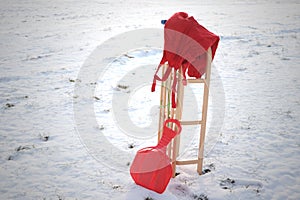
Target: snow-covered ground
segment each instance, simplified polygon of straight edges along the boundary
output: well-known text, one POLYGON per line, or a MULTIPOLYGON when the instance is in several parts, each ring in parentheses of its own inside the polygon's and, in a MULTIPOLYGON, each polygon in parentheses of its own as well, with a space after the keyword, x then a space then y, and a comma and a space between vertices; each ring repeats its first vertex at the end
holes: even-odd
MULTIPOLYGON (((51 1, 18 0, 2 1, 0 3, 0 69, 0 199, 125 199, 129 200, 226 199, 300 199, 300 140, 299 136, 300 128, 300 59, 299 55, 300 49, 300 2, 296 0, 284 1, 240 1, 236 0, 226 1, 139 1, 135 0, 123 1, 79 1, 59 0, 51 1), (140 49, 113 57, 108 57, 111 72, 118 72, 113 80, 108 74, 95 81, 91 81, 89 87, 95 87, 95 93, 90 96, 76 94, 76 84, 80 84, 79 73, 95 49, 104 42, 128 31, 134 31, 149 28, 164 29, 159 20, 166 19, 177 11, 184 11, 195 17, 198 22, 221 37, 214 63, 212 85, 215 89, 217 99, 211 98, 210 105, 208 138, 204 166, 212 171, 198 177, 194 166, 183 166, 178 169, 179 175, 171 181, 166 191, 161 195, 135 185, 129 174, 129 166, 136 150, 143 146, 152 145, 155 141, 155 134, 149 122, 157 113, 157 109, 159 91, 151 93, 147 84, 137 88, 134 92, 117 81, 138 65, 158 64, 161 54, 159 49, 140 49), (86 131, 95 131, 98 135, 84 134, 80 128, 81 122, 76 121, 76 105, 81 105, 82 96, 87 99, 91 99, 98 127, 89 127, 86 131), (141 139, 124 133, 124 128, 120 125, 116 111, 128 115, 138 130, 143 130, 147 136, 141 139), (129 94, 129 101, 125 112, 114 103, 112 96, 120 93, 129 94), (117 152, 106 152, 101 142, 104 137, 112 146, 117 148, 117 152), (214 124, 213 119, 219 120, 219 124, 214 124), (88 140, 91 135, 93 142, 88 140)), ((186 142, 187 155, 192 155, 193 145, 186 142)), ((146 79, 152 77, 153 69, 144 74, 146 79)), ((134 71, 137 81, 142 79, 134 71)))

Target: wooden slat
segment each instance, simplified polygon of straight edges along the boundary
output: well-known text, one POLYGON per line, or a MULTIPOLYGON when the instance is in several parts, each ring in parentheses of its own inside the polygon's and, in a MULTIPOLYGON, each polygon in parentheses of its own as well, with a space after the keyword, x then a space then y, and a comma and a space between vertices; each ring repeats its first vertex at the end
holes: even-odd
POLYGON ((182 121, 180 122, 182 126, 183 125, 197 125, 202 124, 202 121, 201 120, 197 120, 195 121, 182 121))
POLYGON ((187 79, 187 83, 204 83, 207 81, 204 79, 187 79))
POLYGON ((184 161, 176 161, 176 165, 186 165, 197 164, 198 162, 198 160, 186 160, 184 161))

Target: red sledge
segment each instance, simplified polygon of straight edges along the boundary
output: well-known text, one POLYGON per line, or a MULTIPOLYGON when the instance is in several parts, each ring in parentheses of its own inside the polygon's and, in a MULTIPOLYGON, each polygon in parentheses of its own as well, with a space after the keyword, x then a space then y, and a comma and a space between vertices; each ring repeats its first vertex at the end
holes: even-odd
POLYGON ((179 121, 175 119, 167 119, 164 124, 163 133, 162 137, 157 145, 153 147, 147 147, 139 150, 136 155, 134 159, 130 169, 130 173, 135 183, 146 188, 154 191, 158 193, 163 193, 167 186, 173 173, 170 158, 166 154, 166 150, 167 146, 174 137, 181 132, 181 126, 179 121), (172 123, 174 123, 177 127, 175 128, 176 132, 167 126, 170 124, 170 127, 174 127, 172 123))

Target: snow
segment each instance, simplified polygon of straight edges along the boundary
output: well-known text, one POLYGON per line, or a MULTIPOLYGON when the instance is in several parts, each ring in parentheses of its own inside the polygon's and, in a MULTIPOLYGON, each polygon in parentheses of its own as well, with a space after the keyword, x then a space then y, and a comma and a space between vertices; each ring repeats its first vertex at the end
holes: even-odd
MULTIPOLYGON (((300 99, 299 62, 300 5, 298 0, 282 1, 241 1, 237 0, 223 1, 139 1, 135 0, 123 1, 71 1, 67 0, 55 1, 0 1, 0 71, 0 199, 122 199, 133 200, 219 199, 300 199, 300 156, 300 99), (159 90, 150 94, 150 84, 155 67, 161 56, 161 49, 148 46, 123 52, 117 55, 116 46, 105 46, 108 56, 104 62, 109 64, 109 69, 99 78, 87 71, 91 79, 80 80, 81 69, 90 62, 98 46, 103 47, 104 41, 141 30, 162 31, 161 19, 166 19, 179 10, 191 14, 204 26, 221 37, 212 72, 212 91, 210 96, 208 129, 205 150, 204 168, 211 171, 201 176, 196 173, 196 166, 178 166, 179 175, 170 181, 168 188, 163 194, 157 194, 134 184, 129 173, 130 162, 138 149, 155 144, 159 98, 159 90), (93 110, 94 124, 88 127, 90 117, 88 112, 77 113, 77 108, 93 110), (134 80, 144 83, 133 89, 131 85, 134 80), (81 86, 83 93, 77 93, 76 88, 81 86), (78 121, 77 114, 87 120, 78 121), (131 129, 127 129, 126 123, 132 123, 131 129), (112 148, 106 149, 104 144, 110 144, 112 148), (118 98, 129 101, 118 103, 118 98), (90 94, 86 89, 96 89, 90 94), (122 119, 132 119, 122 123, 122 119)), ((197 127, 191 127, 183 132, 182 158, 195 156, 197 145, 197 127)), ((144 43, 156 42, 161 47, 163 42, 159 34, 149 38, 144 38, 144 43)), ((191 94, 201 94, 197 87, 190 87, 191 94)), ((188 105, 186 117, 199 116, 197 112, 191 114, 188 105)), ((199 106, 201 102, 196 103, 191 106, 199 106)), ((143 40, 142 35, 135 40, 143 40)), ((191 96, 190 101, 194 102, 195 98, 191 96)), ((131 40, 132 45, 139 45, 131 40)))

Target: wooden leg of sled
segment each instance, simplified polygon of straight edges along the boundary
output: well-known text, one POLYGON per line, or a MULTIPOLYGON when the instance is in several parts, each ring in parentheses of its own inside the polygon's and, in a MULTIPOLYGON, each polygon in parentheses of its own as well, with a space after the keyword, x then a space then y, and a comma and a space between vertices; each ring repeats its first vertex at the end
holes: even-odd
MULTIPOLYGON (((177 155, 175 150, 177 145, 178 145, 177 142, 178 141, 174 139, 176 138, 174 138, 171 143, 173 145, 169 147, 171 148, 170 155, 172 166, 172 168, 173 172, 172 177, 175 177, 176 167, 176 157, 177 155)), ((175 109, 172 108, 172 118, 175 119, 175 114, 176 116, 175 111, 176 113, 175 109)), ((173 124, 172 129, 175 130, 175 125, 174 126, 173 124)))
POLYGON ((204 85, 204 94, 203 98, 202 115, 202 125, 200 128, 200 138, 199 145, 198 160, 197 171, 201 176, 202 172, 203 165, 204 147, 205 138, 206 124, 207 113, 208 101, 208 89, 206 85, 204 85))
MULTIPOLYGON (((160 112, 159 119, 158 136, 158 143, 161 138, 162 136, 163 125, 165 120, 165 115, 166 107, 165 109, 166 101, 166 83, 164 82, 162 82, 161 85, 160 103, 160 112)), ((163 65, 162 70, 162 77, 164 74, 167 66, 163 65)))
POLYGON ((204 150, 204 146, 206 130, 207 117, 208 105, 209 90, 210 80, 211 68, 211 64, 212 56, 211 49, 209 49, 207 53, 207 66, 205 75, 204 90, 203 96, 202 115, 202 123, 200 131, 200 136, 199 147, 198 158, 197 171, 201 176, 203 167, 204 150))
MULTIPOLYGON (((159 125, 158 134, 158 142, 159 142, 162 136, 163 126, 164 122, 169 118, 171 118, 173 117, 173 113, 171 109, 170 105, 171 89, 170 91, 171 86, 171 82, 172 76, 170 76, 167 80, 161 83, 160 105, 159 125)), ((171 141, 167 147, 167 154, 171 159, 172 151, 172 147, 173 145, 171 141)), ((162 66, 162 73, 161 77, 163 77, 168 65, 166 64, 162 66)))
MULTIPOLYGON (((172 74, 170 74, 170 75, 166 81, 165 82, 166 99, 164 107, 165 109, 165 120, 171 118, 173 118, 174 112, 171 106, 171 99, 172 89, 171 91, 172 85, 171 86, 172 80, 172 74)), ((167 148, 167 154, 171 160, 172 164, 174 159, 172 156, 173 142, 170 142, 167 148)), ((169 127, 173 129, 172 124, 168 124, 169 127)), ((168 67, 168 65, 165 66, 168 67)))
MULTIPOLYGON (((182 68, 180 68, 177 80, 178 80, 177 87, 177 105, 176 105, 174 118, 180 121, 182 117, 182 116, 183 101, 184 89, 182 81, 182 68)), ((173 139, 173 153, 172 157, 175 158, 173 164, 173 177, 175 177, 176 171, 176 164, 177 158, 179 154, 180 140, 180 134, 173 139)))

